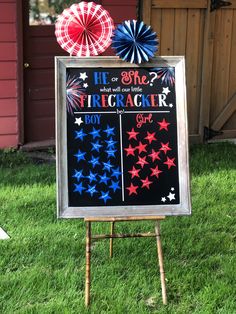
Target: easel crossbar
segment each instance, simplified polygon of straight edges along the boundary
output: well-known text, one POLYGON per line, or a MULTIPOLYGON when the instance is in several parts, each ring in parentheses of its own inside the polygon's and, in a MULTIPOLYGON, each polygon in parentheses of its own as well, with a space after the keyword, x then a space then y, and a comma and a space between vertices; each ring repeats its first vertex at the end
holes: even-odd
POLYGON ((95 239, 102 239, 119 238, 133 238, 138 237, 136 238, 143 237, 154 237, 158 236, 154 233, 137 233, 133 234, 105 234, 95 235, 90 238, 95 239))

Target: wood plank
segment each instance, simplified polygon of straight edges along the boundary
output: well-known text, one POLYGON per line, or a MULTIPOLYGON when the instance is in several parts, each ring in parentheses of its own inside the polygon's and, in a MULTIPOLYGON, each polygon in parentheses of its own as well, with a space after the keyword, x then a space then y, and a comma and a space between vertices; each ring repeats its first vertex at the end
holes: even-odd
POLYGON ((14 3, 0 3, 0 19, 1 23, 15 22, 16 20, 16 4, 14 3))
POLYGON ((1 80, 0 83, 0 97, 3 98, 13 98, 17 97, 17 85, 16 80, 1 80))
POLYGON ((151 2, 153 1, 149 0, 145 0, 147 1, 142 1, 142 18, 145 24, 146 23, 148 25, 152 25, 151 20, 151 2))
POLYGON ((229 76, 230 64, 229 59, 230 61, 231 42, 232 26, 233 10, 222 10, 216 12, 216 19, 217 23, 216 25, 217 29, 216 34, 215 59, 214 68, 214 77, 212 93, 211 106, 211 124, 212 124, 228 102, 229 76))
MULTIPOLYGON (((116 23, 122 23, 124 20, 137 19, 137 15, 136 8, 132 5, 127 5, 124 7, 121 5, 113 6, 115 5, 107 5, 103 7, 110 13, 110 14, 116 23)), ((128 1, 127 2, 128 4, 128 1)))
POLYGON ((18 145, 18 135, 16 134, 11 135, 7 135, 3 134, 5 135, 0 135, 0 148, 3 149, 1 148, 17 147, 18 145))
POLYGON ((0 27, 1 27, 0 38, 0 42, 15 42, 16 40, 16 27, 14 23, 2 23, 0 27))
POLYGON ((17 99, 15 98, 11 98, 13 99, 0 99, 0 117, 15 116, 17 115, 17 99))
POLYGON ((188 12, 187 38, 186 52, 186 56, 187 64, 186 62, 187 90, 188 108, 188 112, 189 130, 190 134, 198 134, 199 116, 199 106, 197 103, 197 95, 199 92, 200 87, 198 85, 198 60, 200 45, 200 9, 189 9, 188 12), (192 43, 194 38, 194 44, 192 43))
POLYGON ((128 221, 132 221, 149 220, 160 220, 165 219, 165 216, 137 216, 133 217, 129 216, 126 216, 122 217, 85 217, 84 220, 86 222, 115 222, 128 221))
POLYGON ((174 8, 178 9, 197 8, 207 8, 207 0, 195 0, 191 1, 187 0, 153 0, 152 3, 152 8, 174 8))
POLYGON ((6 79, 4 80, 11 79, 16 79, 16 72, 17 74, 16 67, 16 62, 0 62, 0 79, 6 79))
POLYGON ((17 134, 17 117, 0 117, 0 135, 6 135, 17 134))
POLYGON ((210 1, 209 6, 205 14, 205 26, 204 33, 203 50, 202 67, 201 82, 200 109, 199 128, 199 132, 201 136, 201 139, 203 139, 204 131, 204 126, 209 127, 210 104, 211 94, 212 70, 213 51, 214 45, 215 20, 215 11, 210 13, 210 1))
POLYGON ((154 9, 156 10, 152 10, 151 15, 151 24, 153 29, 157 34, 158 39, 159 41, 159 45, 158 50, 156 54, 159 55, 160 55, 161 47, 161 39, 160 41, 161 30, 162 24, 161 26, 162 16, 162 10, 158 10, 154 9))
POLYGON ((17 57, 17 53, 16 44, 14 43, 0 43, 0 61, 16 61, 17 57))
POLYGON ((174 30, 175 28, 174 37, 174 55, 185 55, 186 51, 186 45, 187 25, 187 9, 176 9, 175 12, 175 23, 174 30))
POLYGON ((166 10, 162 10, 162 19, 161 32, 160 39, 161 45, 160 54, 164 56, 167 55, 173 55, 174 51, 174 10, 172 9, 164 9, 166 10))
POLYGON ((232 4, 229 6, 225 6, 220 9, 226 10, 229 9, 231 10, 232 9, 236 9, 236 0, 230 0, 228 1, 232 4))
MULTIPOLYGON (((236 110, 236 91, 235 93, 231 99, 229 101, 223 110, 224 111, 221 111, 219 115, 213 123, 212 126, 212 128, 216 130, 220 130, 233 114, 236 110)), ((235 128, 236 130, 236 126, 235 124, 235 128)))
POLYGON ((232 27, 231 46, 231 50, 230 55, 231 53, 230 61, 229 80, 229 88, 228 92, 229 98, 236 92, 236 10, 234 10, 233 15, 232 23, 233 23, 232 27))

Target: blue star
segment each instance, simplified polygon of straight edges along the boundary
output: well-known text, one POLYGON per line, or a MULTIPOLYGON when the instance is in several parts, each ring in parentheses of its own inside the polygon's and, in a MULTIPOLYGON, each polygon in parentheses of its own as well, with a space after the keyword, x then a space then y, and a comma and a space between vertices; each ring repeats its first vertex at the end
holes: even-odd
POLYGON ((111 128, 113 127, 110 127, 107 123, 107 128, 102 132, 106 132, 108 138, 110 135, 115 135, 114 132, 115 127, 111 128))
POLYGON ((77 178, 78 182, 81 178, 85 178, 84 177, 82 173, 83 170, 79 171, 78 172, 75 168, 74 170, 75 172, 73 176, 71 176, 77 178))
POLYGON ((75 131, 75 139, 81 139, 79 140, 83 141, 83 137, 87 136, 87 134, 83 132, 83 129, 79 130, 81 131, 75 131))
POLYGON ((103 170, 107 170, 109 172, 113 169, 111 168, 115 166, 111 165, 110 160, 107 161, 109 162, 103 162, 104 168, 103 166, 103 170))
POLYGON ((119 181, 117 182, 116 182, 112 180, 111 179, 112 184, 108 187, 112 189, 113 189, 114 193, 117 189, 121 189, 119 185, 119 181))
POLYGON ((98 193, 98 191, 96 189, 96 185, 92 186, 91 187, 88 183, 88 188, 89 186, 88 190, 86 190, 87 193, 91 193, 90 194, 92 197, 94 193, 98 193))
POLYGON ((75 155, 73 156, 77 157, 77 162, 79 162, 81 160, 85 160, 85 157, 84 157, 86 153, 87 152, 83 152, 80 150, 77 151, 79 152, 75 155))
POLYGON ((109 148, 112 149, 114 148, 115 143, 117 143, 117 141, 114 141, 112 137, 109 139, 104 141, 108 144, 107 145, 108 150, 109 148))
POLYGON ((95 174, 90 171, 89 175, 85 177, 89 179, 90 183, 94 181, 97 181, 97 177, 96 179, 97 173, 95 173, 95 174))
POLYGON ((118 150, 114 149, 108 149, 110 150, 105 150, 105 151, 107 154, 107 158, 111 157, 115 157, 115 152, 118 150))
POLYGON ((119 167, 117 167, 117 168, 112 170, 112 174, 111 175, 112 177, 116 177, 117 180, 121 174, 120 170, 119 172, 119 167))
POLYGON ((97 165, 100 165, 99 158, 100 157, 95 158, 97 157, 92 156, 91 160, 87 162, 91 163, 93 168, 97 165))
POLYGON ((103 183, 107 184, 107 181, 111 179, 110 178, 106 176, 106 172, 105 171, 103 176, 99 175, 99 176, 101 179, 99 183, 103 183))
POLYGON ((106 201, 109 199, 111 199, 110 195, 109 197, 109 192, 110 191, 106 192, 101 191, 101 195, 102 194, 99 198, 99 199, 103 199, 103 200, 106 205, 106 201))
POLYGON ((79 192, 81 196, 83 190, 87 189, 82 186, 82 182, 79 184, 74 184, 75 188, 73 192, 79 192))
POLYGON ((88 133, 90 134, 94 137, 92 138, 95 139, 98 137, 101 137, 100 133, 101 129, 95 129, 93 126, 93 130, 90 132, 88 133))
POLYGON ((98 153, 99 151, 99 149, 103 146, 99 144, 99 140, 95 141, 97 142, 91 142, 92 147, 91 151, 96 150, 98 153))

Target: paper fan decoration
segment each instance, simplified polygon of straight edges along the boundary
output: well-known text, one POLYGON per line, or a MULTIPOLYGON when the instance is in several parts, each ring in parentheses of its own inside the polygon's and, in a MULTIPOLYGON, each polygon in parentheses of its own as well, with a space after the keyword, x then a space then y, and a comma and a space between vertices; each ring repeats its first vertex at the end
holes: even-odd
POLYGON ((59 16, 55 25, 55 34, 58 42, 61 47, 72 55, 77 56, 88 56, 97 55, 105 51, 111 43, 111 37, 114 26, 113 21, 109 14, 103 7, 92 2, 81 2, 78 4, 74 4, 69 8, 65 9, 60 16, 59 16))
POLYGON ((116 52, 119 57, 125 61, 133 63, 139 63, 146 62, 153 57, 158 47, 158 42, 156 33, 148 26, 141 21, 141 22, 134 20, 128 20, 118 25, 112 37, 112 47, 116 52))

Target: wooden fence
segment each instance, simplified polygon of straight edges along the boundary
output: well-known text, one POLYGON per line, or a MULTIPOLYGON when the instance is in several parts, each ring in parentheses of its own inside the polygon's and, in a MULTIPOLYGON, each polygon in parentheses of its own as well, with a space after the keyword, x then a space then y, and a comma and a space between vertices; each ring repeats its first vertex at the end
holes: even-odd
POLYGON ((232 5, 214 9, 213 5, 220 1, 200 0, 143 0, 143 20, 148 24, 157 32, 160 43, 158 54, 163 56, 168 55, 184 55, 186 59, 187 92, 188 104, 189 129, 191 142, 201 142, 210 138, 214 133, 212 130, 223 133, 214 137, 219 139, 232 138, 236 138, 236 0, 229 0, 232 5))

